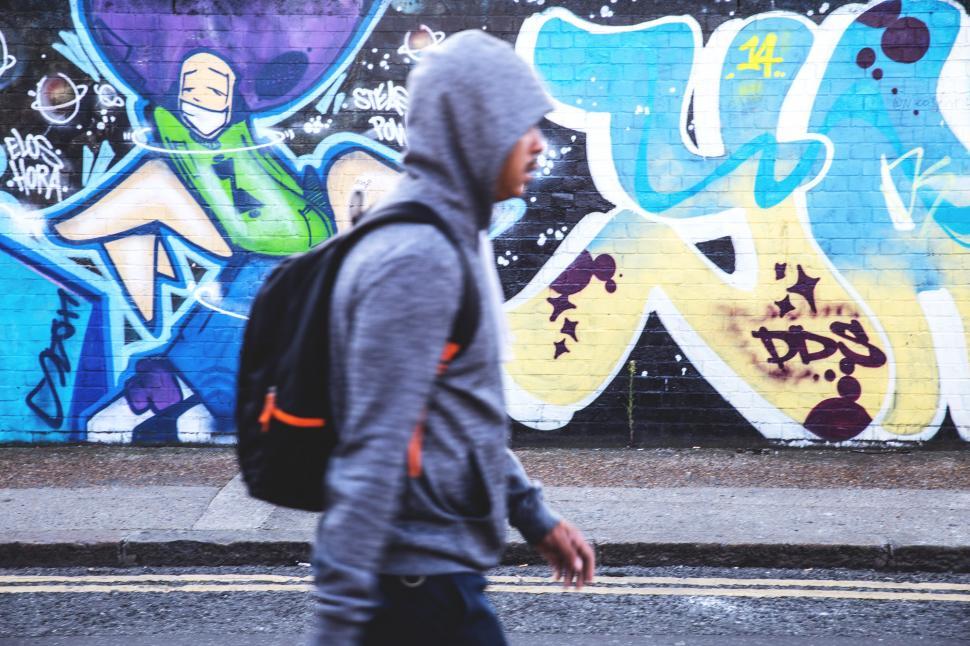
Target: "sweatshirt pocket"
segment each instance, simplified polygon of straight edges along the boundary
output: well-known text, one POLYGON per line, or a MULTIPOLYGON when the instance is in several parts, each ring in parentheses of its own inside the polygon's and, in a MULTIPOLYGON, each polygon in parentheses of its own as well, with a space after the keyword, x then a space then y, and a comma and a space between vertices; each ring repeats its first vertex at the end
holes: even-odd
POLYGON ((487 477, 482 456, 476 446, 469 447, 464 459, 453 457, 449 458, 426 445, 420 476, 407 478, 405 502, 405 513, 408 519, 417 519, 435 521, 473 521, 490 520, 493 509, 492 501, 495 484, 487 477))

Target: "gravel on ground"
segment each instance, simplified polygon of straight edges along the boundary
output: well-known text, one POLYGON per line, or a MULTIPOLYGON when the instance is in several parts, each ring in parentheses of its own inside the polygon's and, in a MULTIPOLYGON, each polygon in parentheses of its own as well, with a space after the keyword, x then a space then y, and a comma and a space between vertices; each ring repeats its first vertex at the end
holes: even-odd
MULTIPOLYGON (((516 451, 529 474, 547 486, 633 487, 754 487, 924 489, 970 489, 970 450, 936 451, 887 451, 816 449, 633 449, 523 448, 516 451)), ((0 488, 181 485, 222 486, 238 473, 233 447, 147 447, 82 445, 78 446, 0 447, 0 488)))

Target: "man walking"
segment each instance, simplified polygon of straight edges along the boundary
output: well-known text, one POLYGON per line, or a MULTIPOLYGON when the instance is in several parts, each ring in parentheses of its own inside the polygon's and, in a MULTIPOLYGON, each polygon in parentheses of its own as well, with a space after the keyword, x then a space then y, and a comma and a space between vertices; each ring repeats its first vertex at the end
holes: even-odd
POLYGON ((365 220, 390 206, 418 202, 437 212, 459 243, 456 248, 433 224, 391 223, 368 233, 345 258, 335 286, 332 304, 331 341, 334 414, 340 435, 327 472, 327 510, 320 523, 315 550, 315 643, 335 646, 419 644, 425 646, 504 645, 502 630, 485 596, 482 572, 498 563, 509 522, 546 557, 565 584, 580 587, 593 578, 594 554, 579 532, 545 505, 539 487, 529 481, 515 456, 508 449, 500 363, 505 338, 501 290, 486 233, 494 202, 522 194, 545 143, 536 125, 552 106, 532 72, 507 44, 477 30, 456 34, 425 56, 409 78, 408 146, 401 183, 365 220), (459 310, 468 271, 481 301, 477 327, 470 343, 440 375, 439 361, 459 310))

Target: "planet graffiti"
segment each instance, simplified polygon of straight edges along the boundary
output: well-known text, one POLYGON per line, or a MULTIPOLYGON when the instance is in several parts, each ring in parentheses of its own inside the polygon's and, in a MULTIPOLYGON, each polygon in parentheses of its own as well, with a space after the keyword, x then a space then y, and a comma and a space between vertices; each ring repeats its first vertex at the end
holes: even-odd
POLYGON ((5 38, 2 32, 0 32, 0 76, 15 66, 17 62, 17 58, 11 54, 9 52, 5 38))
POLYGON ((438 31, 434 31, 426 25, 422 24, 418 30, 410 31, 405 34, 403 43, 398 50, 398 54, 409 58, 415 61, 419 60, 428 50, 442 43, 445 38, 444 32, 438 31))
POLYGON ((97 95, 99 104, 105 108, 112 108, 123 107, 125 103, 123 99, 118 94, 115 88, 107 84, 96 84, 94 88, 97 95))
POLYGON ((63 73, 59 73, 54 77, 43 76, 38 82, 35 90, 29 91, 28 95, 35 98, 30 107, 39 113, 50 123, 57 125, 64 125, 69 123, 78 115, 82 102, 88 91, 88 86, 84 84, 77 84, 63 73))

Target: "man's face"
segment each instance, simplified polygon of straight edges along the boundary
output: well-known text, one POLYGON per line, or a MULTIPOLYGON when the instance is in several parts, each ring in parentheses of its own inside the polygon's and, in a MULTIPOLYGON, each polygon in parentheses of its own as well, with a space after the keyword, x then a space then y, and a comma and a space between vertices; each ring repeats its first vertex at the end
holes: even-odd
POLYGON ((181 81, 179 98, 183 118, 187 124, 204 137, 208 138, 217 134, 228 122, 231 114, 234 73, 226 62, 213 54, 203 52, 195 54, 184 61, 181 71, 181 81))
POLYGON ((537 168, 537 157, 545 150, 546 142, 538 127, 533 125, 515 144, 506 159, 498 178, 495 194, 495 200, 500 201, 514 197, 518 197, 524 194, 527 183, 533 179, 533 173, 537 168))

